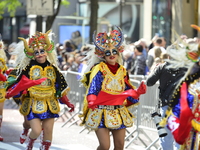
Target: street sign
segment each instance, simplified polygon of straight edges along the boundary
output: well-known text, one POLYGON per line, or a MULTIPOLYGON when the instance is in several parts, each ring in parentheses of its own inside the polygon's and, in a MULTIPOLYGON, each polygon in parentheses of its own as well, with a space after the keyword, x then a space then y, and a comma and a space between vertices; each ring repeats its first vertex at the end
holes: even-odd
POLYGON ((27 0, 27 15, 44 15, 49 16, 53 15, 53 0, 27 0))

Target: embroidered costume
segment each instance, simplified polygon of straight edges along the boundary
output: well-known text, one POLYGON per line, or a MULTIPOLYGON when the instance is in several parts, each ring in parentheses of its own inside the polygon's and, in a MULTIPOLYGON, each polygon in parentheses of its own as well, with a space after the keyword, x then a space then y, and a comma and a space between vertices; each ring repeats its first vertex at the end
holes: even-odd
MULTIPOLYGON (((188 68, 188 71, 174 92, 171 100, 170 101, 169 108, 166 114, 166 118, 159 124, 164 125, 165 121, 167 121, 167 126, 171 131, 177 143, 181 144, 181 150, 195 150, 200 149, 200 111, 200 62, 199 64, 200 58, 200 45, 196 43, 197 44, 188 44, 183 41, 177 43, 171 46, 168 50, 169 55, 173 57, 172 65, 176 67, 176 68, 184 66, 188 68), (178 58, 177 56, 183 56, 178 58), (177 52, 178 54, 174 54, 177 52)), ((191 27, 200 28, 194 25, 191 27)))
MULTIPOLYGON (((44 137, 42 141, 40 149, 48 150, 51 144, 54 120, 54 118, 59 117, 58 112, 59 114, 60 109, 59 102, 66 105, 70 108, 70 112, 74 110, 74 105, 69 102, 67 95, 69 88, 62 74, 59 70, 57 64, 57 59, 56 55, 54 51, 54 42, 50 41, 48 35, 50 31, 45 32, 47 33, 36 32, 36 34, 31 37, 28 42, 24 38, 20 38, 23 42, 19 43, 14 52, 18 54, 17 67, 9 76, 8 81, 8 89, 6 95, 7 98, 11 97, 18 98, 20 106, 20 113, 25 116, 25 121, 28 120, 32 129, 29 135, 29 140, 27 145, 26 150, 32 150, 34 141, 38 138, 38 131, 34 130, 33 125, 39 125, 38 128, 41 134, 43 127, 44 133, 49 132, 50 134, 43 135, 44 137), (49 123, 53 123, 50 126, 49 123), (23 54, 22 49, 24 52, 23 54)), ((20 143, 24 143, 26 139, 28 132, 29 128, 27 129, 24 125, 24 129, 20 137, 20 143)))
MULTIPOLYGON (((3 109, 4 101, 7 99, 5 98, 6 92, 6 75, 7 69, 6 62, 7 58, 4 50, 4 46, 1 38, 1 34, 0 37, 0 110, 1 108, 0 113, 1 111, 0 116, 0 130, 1 130, 1 126, 3 118, 3 109)), ((1 132, 0 133, 0 141, 3 141, 3 137, 1 137, 1 132)))
MULTIPOLYGON (((59 117, 58 114, 60 110, 58 98, 59 99, 62 97, 67 95, 69 88, 63 76, 59 71, 57 67, 54 59, 50 60, 50 59, 46 60, 46 62, 41 64, 36 61, 37 60, 32 59, 34 54, 33 48, 37 46, 44 45, 44 49, 49 53, 49 58, 53 57, 51 54, 54 48, 53 42, 48 39, 48 35, 50 31, 44 34, 37 32, 29 41, 29 46, 25 39, 20 38, 24 43, 24 51, 26 55, 29 59, 28 63, 26 62, 27 65, 20 68, 19 66, 18 70, 19 74, 17 75, 17 82, 7 93, 7 97, 15 96, 15 98, 20 97, 21 100, 20 111, 21 114, 27 116, 29 120, 36 118, 42 119, 59 117), (26 88, 22 83, 22 87, 18 85, 20 80, 25 80, 22 82, 29 84, 26 88), (14 92, 13 90, 17 90, 19 93, 14 92), (22 88, 28 92, 23 92, 22 88), (38 79, 45 79, 39 81, 38 79), (33 84, 37 81, 38 83, 33 84)), ((13 80, 16 76, 14 77, 12 73, 11 73, 7 81, 13 80)))
POLYGON ((84 102, 83 113, 79 116, 84 119, 81 124, 92 130, 96 130, 99 128, 117 129, 121 129, 133 126, 133 115, 127 108, 127 106, 132 106, 138 103, 138 99, 140 94, 144 94, 145 90, 137 93, 134 86, 132 86, 127 73, 126 69, 122 65, 121 58, 121 53, 125 47, 121 45, 123 41, 123 36, 120 28, 117 26, 118 30, 111 31, 109 35, 106 33, 99 33, 95 39, 95 33, 93 39, 95 46, 95 50, 91 50, 86 58, 89 62, 88 67, 90 70, 85 73, 81 81, 85 86, 87 90, 84 102), (119 59, 115 65, 111 65, 105 61, 104 56, 111 56, 111 51, 106 49, 112 49, 112 55, 119 55, 119 59), (92 100, 92 104, 90 103, 92 100))

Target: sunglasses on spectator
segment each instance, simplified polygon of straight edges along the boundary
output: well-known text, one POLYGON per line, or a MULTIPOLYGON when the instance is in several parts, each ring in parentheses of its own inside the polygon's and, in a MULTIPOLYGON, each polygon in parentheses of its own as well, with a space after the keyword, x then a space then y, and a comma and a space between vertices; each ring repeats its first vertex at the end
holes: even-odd
POLYGON ((111 56, 111 52, 113 55, 117 55, 118 53, 119 52, 115 49, 113 49, 112 52, 110 50, 106 50, 105 52, 105 56, 111 56))
POLYGON ((39 49, 41 50, 34 51, 34 55, 37 56, 41 55, 39 54, 44 54, 45 52, 45 50, 43 49, 39 49))

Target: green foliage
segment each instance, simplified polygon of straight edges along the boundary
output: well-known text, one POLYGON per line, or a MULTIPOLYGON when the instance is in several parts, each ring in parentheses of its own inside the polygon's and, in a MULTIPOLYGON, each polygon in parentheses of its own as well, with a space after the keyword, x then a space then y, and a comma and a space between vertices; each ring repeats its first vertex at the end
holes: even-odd
MULTIPOLYGON (((16 11, 16 9, 21 6, 21 2, 18 0, 0 0, 0 19, 4 18, 3 17, 2 15, 6 12, 8 12, 12 18, 13 16, 14 18, 16 11)), ((67 0, 62 0, 61 3, 61 5, 65 6, 67 8, 70 4, 71 3, 67 0)))
POLYGON ((17 7, 21 6, 21 4, 19 0, 0 0, 0 19, 4 18, 2 16, 6 11, 11 15, 9 16, 14 17, 17 7))
POLYGON ((65 6, 67 8, 70 4, 71 3, 67 0, 62 0, 61 3, 61 5, 65 6))

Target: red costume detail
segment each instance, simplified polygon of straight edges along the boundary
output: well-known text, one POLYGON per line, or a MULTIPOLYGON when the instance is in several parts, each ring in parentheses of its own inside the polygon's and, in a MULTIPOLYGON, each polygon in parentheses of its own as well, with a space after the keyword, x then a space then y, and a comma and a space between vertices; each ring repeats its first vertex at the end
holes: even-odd
POLYGON ((187 98, 187 85, 185 82, 182 84, 181 91, 181 96, 180 103, 181 107, 180 114, 180 118, 179 120, 180 124, 178 128, 178 129, 173 132, 174 137, 177 143, 182 145, 183 144, 184 144, 186 139, 189 135, 190 131, 192 127, 191 121, 194 117, 191 111, 191 110, 188 105, 187 98))
POLYGON ((6 98, 8 98, 12 97, 16 95, 20 92, 25 90, 35 85, 41 84, 41 83, 47 79, 48 78, 43 78, 36 80, 32 80, 28 79, 24 74, 21 79, 18 83, 15 88, 12 89, 12 87, 8 89, 7 93, 6 94, 6 98))
POLYGON ((71 108, 69 111, 69 112, 73 112, 74 110, 74 105, 70 103, 68 97, 65 95, 60 99, 62 103, 66 104, 69 108, 71 108))
POLYGON ((119 64, 117 63, 114 65, 113 65, 106 63, 106 64, 110 70, 113 74, 117 74, 116 73, 119 67, 119 64))

